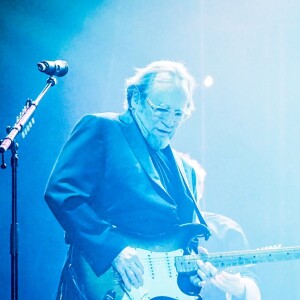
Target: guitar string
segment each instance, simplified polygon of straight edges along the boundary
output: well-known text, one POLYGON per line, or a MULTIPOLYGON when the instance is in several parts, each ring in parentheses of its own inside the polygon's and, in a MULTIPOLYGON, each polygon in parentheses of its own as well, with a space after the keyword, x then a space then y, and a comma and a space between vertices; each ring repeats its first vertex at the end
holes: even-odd
MULTIPOLYGON (((283 251, 278 251, 279 249, 272 251, 278 256, 273 258, 271 251, 264 251, 260 253, 255 252, 255 255, 252 254, 251 251, 240 253, 243 254, 247 253, 252 257, 229 257, 233 254, 226 254, 211 256, 209 260, 214 262, 217 267, 228 267, 242 265, 250 265, 254 263, 261 262, 261 263, 279 260, 289 260, 297 258, 291 250, 299 250, 294 248, 287 252, 287 249, 280 249, 283 251)), ((171 264, 171 263, 175 263, 175 256, 169 256, 164 255, 160 256, 156 256, 149 258, 141 259, 146 264, 151 264, 149 265, 155 264, 155 268, 162 266, 164 267, 171 264)), ((188 259, 187 268, 182 267, 182 269, 186 269, 189 270, 190 268, 195 269, 195 265, 197 260, 201 258, 196 255, 188 255, 188 259)), ((186 262, 185 258, 181 259, 186 262)))

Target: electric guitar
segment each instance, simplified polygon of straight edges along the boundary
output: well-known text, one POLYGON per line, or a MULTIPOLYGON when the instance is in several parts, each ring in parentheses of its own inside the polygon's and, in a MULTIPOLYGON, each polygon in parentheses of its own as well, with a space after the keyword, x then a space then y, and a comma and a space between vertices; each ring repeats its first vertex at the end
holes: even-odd
POLYGON ((130 246, 135 248, 139 258, 144 267, 144 285, 138 289, 132 288, 130 292, 125 289, 120 276, 116 270, 112 267, 99 277, 96 276, 90 266, 80 254, 77 257, 76 265, 78 269, 87 299, 94 300, 112 299, 117 300, 185 300, 200 299, 199 295, 201 288, 193 286, 189 279, 191 275, 195 274, 198 268, 197 263, 199 259, 205 262, 211 262, 216 268, 221 269, 237 266, 244 266, 262 263, 300 259, 300 246, 296 247, 288 247, 275 249, 239 251, 204 254, 189 254, 190 248, 193 248, 193 242, 189 247, 189 241, 193 241, 194 236, 203 236, 205 228, 201 225, 189 224, 181 226, 179 230, 170 235, 162 236, 158 239, 149 238, 140 240, 127 237, 130 246), (111 294, 114 296, 105 297, 111 294))

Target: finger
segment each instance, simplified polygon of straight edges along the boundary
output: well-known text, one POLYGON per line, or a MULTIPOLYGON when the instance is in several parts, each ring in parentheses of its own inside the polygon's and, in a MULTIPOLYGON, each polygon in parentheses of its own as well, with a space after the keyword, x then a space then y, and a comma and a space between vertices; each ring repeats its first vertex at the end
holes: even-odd
POLYGON ((129 291, 130 291, 132 287, 132 283, 130 282, 134 282, 134 274, 130 274, 133 273, 130 269, 130 267, 124 260, 120 259, 116 259, 114 265, 116 269, 120 275, 124 284, 125 288, 129 291))
POLYGON ((207 281, 209 278, 203 271, 199 270, 198 269, 197 273, 201 280, 203 281, 207 281))
POLYGON ((143 285, 143 272, 137 265, 133 264, 130 266, 129 275, 130 279, 133 284, 133 286, 137 288, 143 285))
POLYGON ((126 289, 130 291, 132 287, 138 288, 143 285, 143 276, 142 278, 144 268, 139 259, 134 249, 129 247, 125 247, 117 256, 112 263, 113 266, 117 271, 120 275, 126 289))
POLYGON ((201 246, 198 246, 198 253, 201 253, 208 254, 208 253, 207 249, 201 246))
POLYGON ((138 257, 139 256, 135 256, 134 258, 134 262, 135 266, 139 269, 142 274, 144 274, 144 267, 138 257))
POLYGON ((195 276, 191 276, 190 278, 190 282, 195 286, 201 286, 201 280, 196 274, 195 276))
MULTIPOLYGON (((207 263, 202 262, 204 261, 198 260, 197 263, 198 266, 200 271, 208 278, 213 277, 217 272, 217 271, 211 264, 207 262, 207 263)), ((203 279, 202 276, 201 278, 203 279)))
POLYGON ((217 274, 211 281, 212 284, 221 290, 231 293, 236 290, 236 287, 239 286, 240 279, 236 276, 235 275, 224 272, 220 272, 222 273, 217 274))
POLYGON ((125 269, 118 269, 118 273, 119 273, 122 279, 124 285, 126 289, 126 290, 131 291, 131 286, 130 279, 128 277, 126 271, 125 273, 125 269))
POLYGON ((197 264, 201 272, 202 272, 206 275, 210 274, 209 273, 209 272, 207 268, 207 267, 202 260, 197 260, 197 264))
POLYGON ((129 282, 133 287, 138 288, 140 286, 138 278, 137 279, 136 275, 132 269, 128 268, 124 271, 126 271, 126 274, 129 282))
POLYGON ((211 277, 214 277, 218 272, 218 271, 210 262, 206 262, 205 264, 207 268, 207 269, 211 275, 211 277))

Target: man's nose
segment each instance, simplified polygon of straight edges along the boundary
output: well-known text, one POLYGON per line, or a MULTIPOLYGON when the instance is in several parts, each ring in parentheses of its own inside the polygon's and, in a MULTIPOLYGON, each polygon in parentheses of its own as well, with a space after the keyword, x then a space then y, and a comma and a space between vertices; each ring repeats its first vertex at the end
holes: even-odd
POLYGON ((164 125, 168 127, 169 128, 173 127, 175 124, 175 122, 174 113, 170 111, 169 113, 164 116, 163 121, 164 125))

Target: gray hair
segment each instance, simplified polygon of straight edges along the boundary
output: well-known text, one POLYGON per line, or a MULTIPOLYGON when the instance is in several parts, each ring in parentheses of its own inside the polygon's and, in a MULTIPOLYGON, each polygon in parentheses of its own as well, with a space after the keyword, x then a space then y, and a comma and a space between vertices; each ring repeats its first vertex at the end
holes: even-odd
POLYGON ((135 91, 138 91, 142 100, 146 99, 148 92, 149 88, 153 83, 155 79, 159 76, 159 81, 169 82, 179 86, 185 86, 188 93, 189 100, 188 107, 190 113, 194 108, 193 93, 195 86, 195 82, 194 78, 190 75, 186 68, 182 63, 170 61, 155 61, 143 68, 136 68, 136 72, 135 75, 127 79, 126 80, 126 89, 125 87, 126 97, 125 106, 127 109, 131 107, 131 102, 132 96, 135 91))

